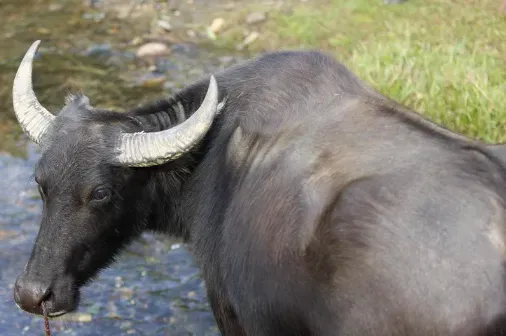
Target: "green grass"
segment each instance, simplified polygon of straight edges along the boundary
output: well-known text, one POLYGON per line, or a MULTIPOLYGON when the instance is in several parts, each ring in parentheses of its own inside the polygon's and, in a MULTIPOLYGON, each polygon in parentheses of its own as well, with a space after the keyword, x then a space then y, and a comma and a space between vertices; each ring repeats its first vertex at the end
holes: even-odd
MULTIPOLYGON (((269 19, 260 27, 254 28, 261 32, 261 37, 252 47, 253 52, 282 49, 318 48, 334 55, 382 93, 408 106, 453 130, 487 142, 506 142, 505 122, 506 118, 506 16, 498 11, 501 0, 411 0, 399 5, 384 5, 382 0, 310 0, 304 4, 294 0, 282 10, 269 12, 269 19)), ((242 38, 244 27, 231 25, 221 38, 223 44, 235 43, 242 38)), ((241 21, 249 9, 245 8, 238 14, 228 14, 227 20, 241 21)))

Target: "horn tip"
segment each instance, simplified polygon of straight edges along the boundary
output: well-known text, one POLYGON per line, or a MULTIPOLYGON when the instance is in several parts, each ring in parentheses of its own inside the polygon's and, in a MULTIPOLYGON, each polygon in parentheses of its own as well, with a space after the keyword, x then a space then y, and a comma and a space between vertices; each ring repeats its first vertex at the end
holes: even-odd
POLYGON ((210 85, 215 86, 217 86, 217 82, 215 77, 216 76, 212 75, 210 77, 210 85))
MULTIPOLYGON (((36 54, 41 41, 42 40, 36 40, 36 41, 32 43, 32 44, 25 54, 22 60, 22 63, 26 63, 26 62, 30 63, 29 66, 30 70, 31 68, 31 64, 36 54)), ((18 69, 18 73, 20 71, 21 67, 19 67, 18 69)))
POLYGON ((39 47, 39 46, 41 42, 41 40, 35 40, 37 41, 33 42, 30 48, 31 49, 32 49, 34 53, 36 52, 39 47))
MULTIPOLYGON (((217 96, 218 94, 218 86, 217 81, 214 75, 211 75, 210 78, 210 80, 208 88, 208 95, 210 92, 212 96, 216 95, 217 96)), ((217 99, 217 97, 215 98, 217 99)))

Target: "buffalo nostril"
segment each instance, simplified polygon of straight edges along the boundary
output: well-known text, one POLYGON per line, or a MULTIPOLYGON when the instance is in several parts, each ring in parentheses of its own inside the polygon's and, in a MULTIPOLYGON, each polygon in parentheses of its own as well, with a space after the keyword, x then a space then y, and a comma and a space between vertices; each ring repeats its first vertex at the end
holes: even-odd
POLYGON ((46 285, 42 282, 35 280, 23 279, 21 276, 16 282, 14 290, 14 298, 19 307, 28 312, 39 314, 41 313, 41 306, 42 302, 48 300, 51 295, 51 290, 49 285, 46 285))
POLYGON ((47 301, 49 298, 51 294, 51 290, 48 286, 48 288, 46 288, 41 296, 40 300, 39 305, 42 304, 43 301, 47 301))

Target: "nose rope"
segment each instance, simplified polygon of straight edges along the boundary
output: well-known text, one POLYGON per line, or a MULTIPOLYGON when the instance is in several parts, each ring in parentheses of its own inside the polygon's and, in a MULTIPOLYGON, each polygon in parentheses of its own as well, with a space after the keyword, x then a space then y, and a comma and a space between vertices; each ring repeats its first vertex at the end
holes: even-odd
POLYGON ((43 301, 41 304, 42 309, 44 318, 44 322, 45 336, 51 336, 51 333, 49 324, 49 320, 47 311, 45 302, 43 301))

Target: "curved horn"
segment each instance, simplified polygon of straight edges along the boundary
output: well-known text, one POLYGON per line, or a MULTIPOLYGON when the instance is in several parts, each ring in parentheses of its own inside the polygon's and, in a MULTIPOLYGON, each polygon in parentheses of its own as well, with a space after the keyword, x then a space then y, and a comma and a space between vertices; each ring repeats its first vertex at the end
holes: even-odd
POLYGON ((119 140, 119 154, 115 159, 116 163, 124 166, 137 167, 143 167, 159 165, 177 158, 189 150, 204 137, 211 125, 217 112, 218 106, 218 87, 215 77, 211 76, 207 93, 201 105, 196 112, 191 115, 186 121, 176 126, 163 131, 146 133, 142 132, 134 133, 122 133, 119 140))
POLYGON ((40 40, 36 40, 26 53, 17 71, 13 84, 13 106, 16 117, 26 135, 35 143, 39 144, 46 131, 51 124, 55 117, 41 105, 34 93, 32 85, 32 63, 40 42, 40 40))

